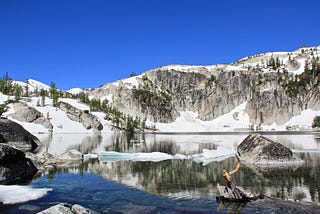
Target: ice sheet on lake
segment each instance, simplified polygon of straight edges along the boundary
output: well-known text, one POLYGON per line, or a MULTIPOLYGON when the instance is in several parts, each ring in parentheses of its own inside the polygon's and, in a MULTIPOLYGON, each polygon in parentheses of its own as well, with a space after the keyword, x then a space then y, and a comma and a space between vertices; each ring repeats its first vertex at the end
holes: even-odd
POLYGON ((47 192, 53 190, 49 188, 40 188, 36 189, 29 186, 9 185, 0 185, 0 202, 4 204, 12 204, 19 203, 31 200, 34 200, 43 197, 47 192))
MULTIPOLYGON (((166 160, 179 159, 181 160, 186 159, 190 159, 196 162, 201 163, 205 165, 214 161, 221 161, 234 155, 236 151, 220 146, 218 146, 216 150, 203 149, 202 153, 190 155, 178 154, 173 155, 165 153, 160 152, 142 153, 122 153, 114 151, 102 151, 98 153, 98 159, 102 162, 107 162, 128 161, 148 161, 157 162, 166 160)), ((93 157, 89 153, 88 157, 93 157)))

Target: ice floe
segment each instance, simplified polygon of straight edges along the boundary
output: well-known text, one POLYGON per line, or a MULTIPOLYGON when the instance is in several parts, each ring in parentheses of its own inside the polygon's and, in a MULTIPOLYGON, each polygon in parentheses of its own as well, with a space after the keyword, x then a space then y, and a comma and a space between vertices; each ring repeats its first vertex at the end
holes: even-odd
POLYGON ((180 160, 189 159, 198 163, 202 163, 204 165, 208 164, 214 161, 221 161, 234 155, 235 151, 218 145, 217 149, 213 150, 203 149, 202 153, 189 155, 177 154, 173 155, 161 152, 157 152, 143 153, 142 152, 136 153, 124 153, 113 151, 102 151, 97 154, 85 154, 84 157, 85 161, 91 158, 98 158, 100 162, 107 162, 130 161, 148 161, 157 162, 167 160, 173 160, 171 159, 180 160))
POLYGON ((0 202, 4 204, 12 204, 24 202, 31 200, 35 200, 44 196, 48 192, 53 190, 50 188, 34 188, 29 186, 9 185, 0 185, 0 202))

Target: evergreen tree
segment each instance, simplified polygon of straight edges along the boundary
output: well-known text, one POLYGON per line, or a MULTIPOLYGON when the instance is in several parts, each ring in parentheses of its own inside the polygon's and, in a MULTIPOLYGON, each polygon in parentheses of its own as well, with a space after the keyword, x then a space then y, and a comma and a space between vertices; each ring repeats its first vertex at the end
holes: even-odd
POLYGON ((50 89, 50 96, 53 101, 53 106, 56 107, 58 103, 59 93, 56 88, 56 86, 54 82, 52 81, 51 80, 50 89))
POLYGON ((25 97, 29 97, 29 87, 28 80, 26 80, 25 93, 25 97))
POLYGON ((21 86, 17 84, 15 84, 13 88, 15 98, 15 102, 18 102, 20 100, 22 92, 23 92, 23 90, 21 86))
POLYGON ((42 99, 42 106, 46 105, 45 104, 46 91, 43 89, 40 90, 40 95, 42 99))

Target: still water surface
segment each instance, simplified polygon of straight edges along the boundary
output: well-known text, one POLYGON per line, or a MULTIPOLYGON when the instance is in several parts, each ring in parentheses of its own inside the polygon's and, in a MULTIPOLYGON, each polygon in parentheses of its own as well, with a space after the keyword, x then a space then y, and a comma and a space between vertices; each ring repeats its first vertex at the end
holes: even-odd
MULTIPOLYGON (((255 203, 226 205, 217 203, 216 198, 216 187, 217 183, 223 184, 222 169, 232 170, 236 164, 235 157, 229 157, 221 161, 214 161, 204 164, 195 162, 191 160, 167 160, 158 162, 146 161, 136 161, 100 162, 96 159, 91 160, 71 169, 53 171, 33 180, 29 185, 33 188, 52 188, 47 194, 39 199, 17 204, 0 207, 0 213, 35 213, 59 202, 76 203, 92 209, 100 213, 112 213, 129 210, 135 213, 213 213, 237 212, 241 209, 241 213, 280 213, 281 211, 271 205, 255 203)), ((304 160, 304 164, 299 166, 278 168, 261 168, 242 164, 241 168, 233 177, 233 182, 253 193, 260 193, 277 198, 320 205, 320 144, 317 134, 282 134, 268 133, 266 137, 281 143, 293 150, 304 160)), ((52 154, 58 155, 70 149, 77 149, 84 153, 96 153, 100 151, 114 151, 127 153, 148 152, 161 152, 173 155, 178 154, 191 155, 201 153, 203 149, 217 149, 218 145, 235 151, 237 146, 247 135, 246 133, 235 133, 231 134, 140 134, 136 135, 116 134, 93 135, 63 134, 51 136, 45 135, 38 136, 44 144, 42 151, 47 151, 52 154)))

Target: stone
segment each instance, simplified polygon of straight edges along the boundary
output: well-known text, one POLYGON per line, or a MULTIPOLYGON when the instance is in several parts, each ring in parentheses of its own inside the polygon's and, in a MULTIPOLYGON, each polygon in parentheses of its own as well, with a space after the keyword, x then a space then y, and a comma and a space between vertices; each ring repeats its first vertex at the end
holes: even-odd
POLYGON ((257 165, 280 165, 295 164, 299 164, 303 161, 299 158, 294 156, 292 151, 290 149, 279 143, 271 140, 258 134, 250 134, 238 145, 237 150, 241 157, 241 160, 250 163, 257 165))
POLYGON ((76 204, 74 205, 69 204, 65 203, 62 203, 55 205, 47 209, 37 213, 38 214, 90 214, 97 213, 93 211, 82 206, 76 204))
POLYGON ((0 143, 0 184, 11 184, 26 180, 31 178, 36 174, 37 170, 37 169, 34 165, 30 159, 26 158, 25 154, 23 151, 16 149, 9 145, 0 143))
POLYGON ((0 118, 0 133, 7 142, 7 144, 14 146, 19 149, 20 149, 25 152, 28 151, 33 151, 37 148, 40 143, 39 139, 30 133, 17 123, 5 118, 0 118))
POLYGON ((47 118, 40 112, 34 108, 22 103, 14 103, 13 106, 15 112, 13 114, 9 114, 12 118, 22 122, 26 122, 31 123, 40 124, 44 127, 50 130, 54 129, 53 128, 53 126, 48 118, 47 118))
POLYGON ((86 111, 83 111, 65 102, 60 101, 58 104, 58 106, 61 110, 65 112, 69 119, 74 121, 79 122, 87 129, 99 130, 99 131, 103 129, 103 126, 97 117, 85 110, 86 111))
POLYGON ((70 150, 62 154, 57 157, 56 158, 57 162, 61 163, 68 162, 78 162, 82 161, 82 153, 77 150, 73 149, 71 150, 70 150))

